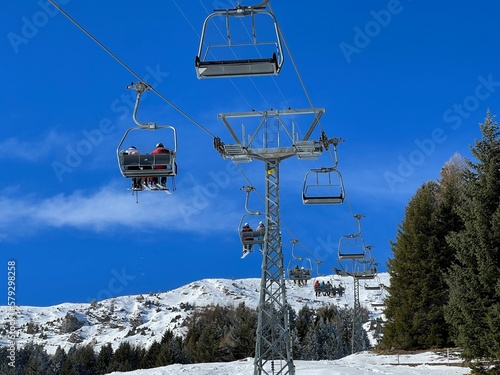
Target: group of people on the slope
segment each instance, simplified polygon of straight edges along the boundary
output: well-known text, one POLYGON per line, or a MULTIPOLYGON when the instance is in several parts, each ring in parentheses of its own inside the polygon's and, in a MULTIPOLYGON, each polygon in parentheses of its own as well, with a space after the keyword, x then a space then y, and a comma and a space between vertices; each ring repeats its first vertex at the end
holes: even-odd
POLYGON ((321 284, 317 279, 314 284, 315 297, 320 297, 323 293, 323 296, 330 296, 334 297, 338 294, 341 298, 343 296, 345 289, 342 285, 336 286, 332 286, 332 285, 329 280, 327 283, 321 280, 321 284))
POLYGON ((261 241, 264 239, 265 231, 265 227, 264 222, 260 221, 254 233, 253 229, 250 226, 248 222, 244 224, 241 230, 241 236, 243 244, 243 254, 245 254, 252 251, 252 249, 255 239, 261 241))
MULTIPOLYGON (((136 177, 132 178, 132 190, 142 190, 143 186, 152 189, 156 189, 159 183, 161 188, 166 189, 166 184, 167 176, 161 176, 158 182, 158 177, 152 177, 143 177, 142 178, 136 177)), ((172 154, 172 150, 165 148, 161 142, 156 144, 156 148, 150 153, 154 155, 163 154, 172 154)), ((131 146, 122 153, 128 155, 141 155, 135 146, 131 146)), ((152 167, 154 169, 167 169, 167 165, 159 164, 152 167)), ((128 166, 129 169, 135 168, 139 169, 139 166, 128 166)), ((151 169, 151 167, 142 166, 141 169, 151 169)), ((174 166, 175 170, 175 175, 177 172, 177 166, 176 162, 174 166)))

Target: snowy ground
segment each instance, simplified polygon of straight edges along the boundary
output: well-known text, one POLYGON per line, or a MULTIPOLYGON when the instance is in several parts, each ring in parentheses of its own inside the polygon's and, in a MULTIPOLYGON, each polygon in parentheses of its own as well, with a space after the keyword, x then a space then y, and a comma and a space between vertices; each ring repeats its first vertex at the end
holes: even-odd
MULTIPOLYGON (((334 361, 294 361, 297 375, 372 375, 376 374, 391 375, 461 375, 470 374, 470 369, 460 366, 461 361, 455 357, 426 352, 421 354, 379 355, 367 352, 359 353, 334 361)), ((112 372, 113 375, 123 374, 132 375, 179 375, 183 374, 190 375, 253 375, 253 358, 248 358, 245 360, 227 363, 211 363, 188 365, 174 365, 146 370, 138 370, 124 373, 112 372)))

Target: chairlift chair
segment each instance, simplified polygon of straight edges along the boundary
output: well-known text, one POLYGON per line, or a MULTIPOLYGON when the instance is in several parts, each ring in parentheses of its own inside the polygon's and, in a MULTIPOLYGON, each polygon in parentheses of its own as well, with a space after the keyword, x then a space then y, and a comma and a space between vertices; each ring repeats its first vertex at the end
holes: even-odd
MULTIPOLYGON (((140 180, 149 178, 158 179, 174 178, 177 173, 176 154, 177 156, 177 133, 175 127, 168 125, 158 125, 153 122, 142 122, 137 119, 137 113, 141 97, 144 92, 150 89, 150 86, 143 82, 139 82, 128 86, 127 89, 135 89, 137 94, 133 115, 133 119, 137 126, 131 128, 126 131, 119 144, 116 150, 117 159, 120 172, 123 177, 140 180), (159 141, 167 146, 164 153, 160 154, 153 154, 154 147, 159 141), (125 150, 134 145, 138 154, 130 154, 125 150)), ((165 188, 149 190, 168 190, 165 185, 165 188)), ((173 190, 175 190, 175 185, 173 182, 173 190)))
POLYGON ((338 259, 343 260, 357 260, 362 259, 366 257, 366 247, 364 243, 364 239, 359 235, 345 235, 340 238, 338 246, 338 259))
POLYGON ((379 277, 375 275, 372 282, 365 282, 364 287, 365 290, 376 291, 381 291, 382 287, 381 286, 380 279, 379 277))
POLYGON ((317 169, 312 169, 305 174, 304 181, 302 199, 304 204, 339 204, 343 203, 345 196, 344 186, 342 176, 337 168, 338 164, 338 155, 337 146, 339 142, 343 142, 343 139, 339 138, 328 138, 323 131, 319 142, 321 143, 323 148, 328 149, 329 145, 333 144, 334 165, 331 167, 324 167, 317 169))
POLYGON ((337 293, 344 294, 345 288, 341 283, 338 287, 332 283, 335 281, 332 275, 320 273, 320 266, 323 262, 320 260, 316 260, 317 267, 316 270, 316 275, 314 279, 314 290, 316 294, 320 293, 324 296, 336 296, 337 293), (329 284, 328 282, 323 285, 316 286, 316 281, 325 283, 325 278, 328 278, 329 284))
POLYGON ((195 60, 197 78, 243 77, 250 76, 279 75, 284 60, 278 23, 274 15, 261 6, 251 6, 247 7, 239 6, 233 9, 216 10, 206 18, 203 25, 198 53, 195 60), (243 42, 237 41, 231 31, 231 21, 240 20, 244 25, 248 25, 251 29, 251 40, 243 42), (225 34, 224 41, 220 43, 207 41, 207 30, 220 33, 216 20, 221 18, 225 19, 225 34), (257 33, 257 24, 261 25, 261 21, 273 27, 273 40, 262 39, 257 33), (245 58, 236 57, 236 51, 245 53, 245 58), (270 55, 263 58, 261 54, 271 52, 270 55))
POLYGON ((346 284, 344 280, 342 280, 341 275, 335 273, 332 277, 332 282, 334 290, 334 295, 333 295, 335 298, 337 293, 341 298, 345 292, 346 288, 346 284))
POLYGON ((326 168, 312 169, 306 173, 304 180, 302 199, 304 204, 339 204, 343 203, 345 195, 342 177, 339 171, 334 167, 326 168))
POLYGON ((288 264, 288 274, 289 280, 301 282, 306 282, 311 279, 312 275, 312 263, 310 259, 301 257, 296 255, 295 252, 296 248, 295 247, 299 241, 295 239, 291 239, 292 245, 292 257, 288 264))
POLYGON ((367 280, 374 280, 377 274, 376 270, 375 261, 373 258, 366 258, 364 259, 360 259, 355 261, 353 276, 358 279, 367 280))
POLYGON ((338 258, 339 262, 343 260, 359 260, 367 258, 367 251, 370 252, 372 246, 367 247, 361 234, 361 218, 365 215, 357 214, 353 216, 356 220, 358 230, 357 233, 345 235, 341 236, 338 243, 338 258))
POLYGON ((263 245, 265 241, 265 232, 255 230, 259 222, 265 220, 265 215, 258 213, 249 213, 242 216, 239 224, 238 231, 242 244, 245 245, 253 244, 263 245), (243 227, 245 223, 249 223, 252 230, 250 231, 243 231, 243 227))
MULTIPOLYGON (((171 126, 155 126, 154 129, 135 127, 128 129, 122 139, 117 149, 117 155, 120 171, 123 176, 127 178, 168 177, 173 177, 177 175, 176 160, 177 147, 176 130, 171 126), (154 148, 154 143, 142 144, 137 142, 138 139, 140 143, 140 137, 135 137, 133 144, 129 139, 129 133, 133 131, 157 131, 155 135, 155 139, 165 139, 161 129, 166 129, 172 132, 169 138, 173 139, 173 146, 167 148, 167 153, 161 154, 153 154, 151 153, 154 148), (139 151, 139 154, 129 155, 124 152, 123 145, 138 144, 137 150, 139 151)), ((165 142, 166 145, 171 146, 166 141, 165 142)))
POLYGON ((295 281, 306 282, 310 280, 312 276, 312 264, 311 260, 307 258, 303 258, 299 257, 300 258, 295 258, 290 260, 288 264, 288 274, 289 280, 295 281), (299 266, 299 268, 295 268, 295 266, 299 266))

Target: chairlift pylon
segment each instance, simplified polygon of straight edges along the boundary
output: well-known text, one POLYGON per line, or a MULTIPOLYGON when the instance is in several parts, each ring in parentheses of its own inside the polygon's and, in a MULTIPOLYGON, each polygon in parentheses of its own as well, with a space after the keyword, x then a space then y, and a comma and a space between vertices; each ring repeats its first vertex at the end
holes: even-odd
POLYGON ((172 191, 175 190, 175 183, 174 178, 177 174, 177 166, 176 162, 177 148, 177 135, 176 130, 173 126, 167 125, 158 125, 153 122, 142 122, 137 119, 137 113, 140 102, 141 95, 150 88, 147 84, 141 82, 129 85, 126 89, 135 89, 137 94, 133 115, 133 119, 136 125, 127 130, 121 140, 116 150, 117 158, 120 172, 124 177, 129 178, 133 181, 132 190, 137 191, 147 190, 154 191, 162 191, 171 193, 166 183, 167 178, 172 179, 172 191))
POLYGON ((249 76, 278 75, 282 67, 284 58, 278 22, 274 14, 264 8, 268 1, 264 1, 254 6, 243 6, 239 5, 233 9, 215 10, 204 20, 198 53, 195 60, 196 73, 198 78, 241 77, 249 76), (237 19, 251 28, 251 38, 246 41, 237 41, 231 30, 231 21, 237 19), (225 19, 225 34, 223 42, 207 41, 207 29, 220 33, 216 20, 221 18, 225 19), (260 33, 257 33, 257 25, 261 25, 264 20, 273 27, 273 40, 261 39, 260 33), (236 52, 245 52, 241 57, 236 52))

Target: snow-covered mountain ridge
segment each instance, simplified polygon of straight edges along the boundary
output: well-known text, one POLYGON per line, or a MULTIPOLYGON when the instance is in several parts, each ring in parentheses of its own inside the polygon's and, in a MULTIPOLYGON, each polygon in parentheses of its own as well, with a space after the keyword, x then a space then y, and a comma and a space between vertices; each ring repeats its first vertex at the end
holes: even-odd
MULTIPOLYGON (((17 306, 15 315, 17 343, 22 346, 29 342, 43 345, 49 354, 53 354, 59 345, 66 351, 76 343, 91 344, 98 350, 101 346, 110 342, 115 349, 124 341, 148 347, 153 341, 160 340, 167 327, 178 335, 186 334, 182 322, 197 308, 209 305, 236 306, 243 302, 249 307, 256 308, 258 304, 260 283, 260 279, 206 279, 194 282, 167 292, 117 297, 93 303, 68 303, 47 307, 17 306)), ((341 297, 322 296, 316 297, 312 285, 312 279, 307 286, 300 287, 287 280, 287 301, 297 312, 305 305, 315 309, 331 304, 341 307, 352 307, 354 301, 353 278, 333 276, 317 278, 321 280, 330 280, 334 286, 343 284, 346 293, 341 297)), ((380 290, 366 289, 364 281, 360 281, 360 304, 370 310, 370 319, 383 318, 383 300, 387 293, 383 286, 380 290)), ((0 319, 3 327, 0 331, 0 345, 8 345, 7 328, 6 323, 12 320, 12 312, 9 306, 0 306, 0 319)), ((381 284, 387 286, 389 282, 389 274, 381 273, 378 280, 368 281, 372 286, 381 284)))

